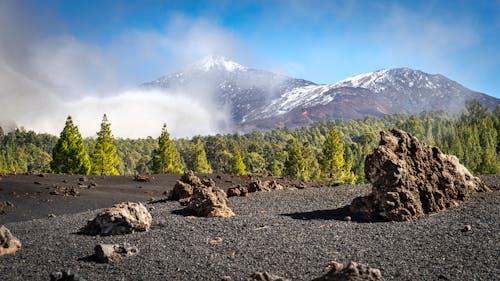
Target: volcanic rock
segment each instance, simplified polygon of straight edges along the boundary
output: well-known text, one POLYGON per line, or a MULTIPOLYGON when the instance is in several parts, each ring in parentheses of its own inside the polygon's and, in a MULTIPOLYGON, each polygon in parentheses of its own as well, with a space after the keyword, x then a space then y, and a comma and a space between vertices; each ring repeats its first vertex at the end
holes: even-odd
POLYGON ((170 194, 168 199, 175 200, 189 199, 193 194, 195 187, 202 187, 202 181, 195 175, 193 171, 186 171, 177 182, 170 194))
POLYGON ((108 263, 119 260, 138 254, 139 251, 137 247, 126 244, 122 245, 116 244, 98 244, 94 249, 97 262, 104 263, 108 263))
POLYGON ((235 185, 228 189, 227 195, 228 197, 239 196, 248 196, 248 190, 247 188, 240 185, 235 185))
POLYGON ((289 280, 282 277, 277 276, 266 272, 256 272, 253 274, 248 278, 247 277, 247 281, 289 281, 289 280))
POLYGON ((87 225, 80 230, 78 233, 92 235, 100 235, 104 236, 111 235, 118 235, 132 233, 138 231, 148 231, 151 225, 152 219, 151 215, 142 203, 127 202, 123 202, 113 205, 111 208, 105 209, 99 213, 97 215, 93 220, 88 221, 87 225))
POLYGON ((234 212, 227 206, 227 195, 223 190, 216 186, 214 180, 204 180, 200 186, 196 186, 187 206, 185 209, 189 212, 194 212, 197 216, 212 217, 229 217, 234 216, 234 212))
POLYGON ((12 254, 19 250, 21 247, 21 243, 17 238, 13 236, 9 230, 3 225, 1 226, 0 227, 0 256, 7 254, 12 254))
POLYGON ((479 178, 473 176, 464 166, 460 164, 458 158, 452 155, 443 154, 438 147, 428 145, 421 142, 406 132, 398 129, 381 131, 381 140, 378 147, 365 159, 365 171, 366 179, 373 185, 372 194, 364 197, 355 198, 350 205, 350 211, 360 218, 365 220, 376 219, 395 221, 409 221, 419 219, 426 213, 437 212, 469 200, 472 193, 491 191, 479 178))
POLYGON ((147 175, 137 175, 134 177, 134 181, 141 182, 150 182, 151 178, 151 176, 147 175))
POLYGON ((354 262, 350 262, 346 265, 337 262, 333 262, 328 266, 332 269, 323 276, 315 279, 312 281, 327 281, 331 280, 342 281, 382 281, 384 280, 379 269, 375 269, 365 265, 354 262))
POLYGON ((69 270, 61 270, 63 271, 59 271, 51 273, 50 278, 51 281, 84 281, 86 280, 82 278, 76 274, 71 273, 71 271, 69 270))

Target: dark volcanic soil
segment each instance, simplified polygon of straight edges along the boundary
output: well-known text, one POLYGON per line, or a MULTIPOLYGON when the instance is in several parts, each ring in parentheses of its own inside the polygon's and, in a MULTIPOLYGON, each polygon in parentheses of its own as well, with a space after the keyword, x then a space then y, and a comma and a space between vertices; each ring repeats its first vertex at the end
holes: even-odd
MULTIPOLYGON (((334 187, 254 193, 246 198, 229 198, 229 205, 237 215, 231 218, 189 218, 178 214, 182 208, 178 202, 155 203, 146 205, 152 208, 153 224, 152 231, 121 236, 99 237, 78 235, 74 233, 96 214, 96 208, 109 207, 115 202, 127 200, 146 201, 152 197, 159 199, 164 191, 170 190, 179 176, 157 176, 150 182, 136 182, 130 177, 89 177, 85 184, 98 183, 95 189, 82 188, 79 197, 50 195, 54 185, 79 186, 78 176, 54 175, 39 177, 32 175, 2 176, 0 183, 0 201, 10 201, 15 207, 4 207, 5 214, 0 216, 0 224, 4 224, 23 242, 23 248, 15 254, 0 257, 0 280, 48 280, 51 272, 68 268, 87 280, 220 280, 225 276, 231 276, 233 280, 243 280, 255 271, 265 271, 294 280, 310 280, 323 274, 324 267, 332 260, 343 262, 352 260, 380 268, 386 280, 500 280, 500 175, 491 175, 482 177, 494 192, 475 194, 470 202, 440 213, 429 215, 416 222, 390 223, 361 223, 344 221, 343 207, 356 197, 369 193, 370 185, 345 185, 334 187), (139 248, 139 255, 111 264, 98 264, 88 259, 98 242, 111 243, 129 243, 139 248), (462 232, 464 225, 472 225, 472 231, 462 232), (58 216, 51 218, 46 217, 52 213, 58 216)), ((216 182, 227 189, 229 181, 244 182, 245 178, 231 178, 224 176, 216 182)))

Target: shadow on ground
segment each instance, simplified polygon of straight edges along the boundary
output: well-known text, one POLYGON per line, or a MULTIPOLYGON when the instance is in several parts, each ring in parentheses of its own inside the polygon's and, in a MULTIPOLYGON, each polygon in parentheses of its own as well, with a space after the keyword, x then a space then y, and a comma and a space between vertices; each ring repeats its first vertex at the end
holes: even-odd
POLYGON ((281 214, 282 216, 286 216, 290 217, 294 219, 303 220, 330 220, 347 221, 351 221, 363 223, 386 222, 381 218, 374 218, 367 220, 360 217, 356 215, 351 213, 349 209, 349 204, 344 206, 336 209, 326 210, 321 210, 306 212, 301 212, 285 214, 281 214))

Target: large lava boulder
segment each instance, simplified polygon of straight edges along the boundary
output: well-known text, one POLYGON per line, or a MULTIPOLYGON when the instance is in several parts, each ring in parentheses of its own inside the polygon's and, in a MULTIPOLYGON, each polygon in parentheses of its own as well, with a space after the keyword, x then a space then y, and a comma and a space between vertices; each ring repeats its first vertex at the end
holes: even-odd
POLYGON ((365 161, 365 178, 373 185, 372 194, 364 197, 355 198, 350 205, 350 211, 362 219, 383 219, 393 221, 409 221, 418 219, 426 213, 437 212, 469 200, 472 193, 491 191, 479 178, 473 176, 459 161, 456 156, 443 154, 438 147, 428 145, 419 141, 408 133, 398 129, 392 129, 381 132, 381 139, 379 145, 372 154, 368 155, 365 161))
POLYGON ((152 219, 151 215, 142 203, 128 202, 123 202, 114 205, 110 208, 104 210, 98 213, 96 217, 92 220, 88 221, 87 225, 78 232, 82 234, 107 236, 110 235, 118 235, 150 230, 152 219))
POLYGON ((21 247, 21 242, 14 236, 11 233, 4 225, 0 226, 0 256, 7 254, 12 254, 19 250, 21 247))
POLYGON ((220 188, 216 186, 215 182, 212 180, 203 180, 201 185, 194 187, 193 195, 192 195, 186 208, 185 207, 186 211, 194 213, 198 216, 209 217, 229 217, 234 216, 234 212, 227 206, 227 202, 228 202, 226 193, 220 188))
POLYGON ((169 199, 174 200, 185 200, 190 198, 193 194, 195 187, 203 187, 203 184, 200 178, 195 175, 193 171, 186 171, 176 183, 173 190, 170 192, 169 199))

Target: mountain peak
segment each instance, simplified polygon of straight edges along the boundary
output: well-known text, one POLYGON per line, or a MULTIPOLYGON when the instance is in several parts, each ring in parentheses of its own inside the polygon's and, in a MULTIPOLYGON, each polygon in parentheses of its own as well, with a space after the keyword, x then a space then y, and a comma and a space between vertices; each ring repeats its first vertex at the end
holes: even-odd
POLYGON ((219 70, 223 70, 231 72, 238 71, 243 71, 247 70, 247 68, 223 56, 217 55, 210 55, 194 63, 191 68, 204 71, 219 70))

